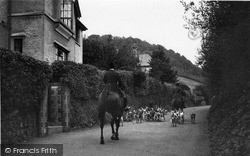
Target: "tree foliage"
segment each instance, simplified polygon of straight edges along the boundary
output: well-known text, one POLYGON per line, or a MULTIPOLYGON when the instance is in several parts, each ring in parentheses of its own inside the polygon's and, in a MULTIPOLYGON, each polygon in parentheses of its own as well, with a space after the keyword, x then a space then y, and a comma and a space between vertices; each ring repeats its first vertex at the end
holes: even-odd
POLYGON ((171 66, 169 64, 169 58, 167 58, 164 52, 164 47, 160 46, 158 46, 158 50, 154 51, 152 57, 151 61, 149 63, 151 68, 149 72, 149 75, 161 81, 161 82, 165 82, 174 83, 177 81, 177 72, 171 69, 171 66))
POLYGON ((115 65, 116 63, 117 68, 124 69, 128 69, 130 70, 136 67, 138 62, 138 58, 134 58, 134 53, 132 53, 134 47, 136 47, 138 54, 147 54, 152 55, 154 51, 158 50, 159 46, 161 47, 165 54, 169 59, 169 63, 172 68, 178 72, 178 75, 183 76, 190 78, 197 80, 195 81, 203 82, 203 78, 201 74, 201 69, 197 67, 197 66, 193 64, 183 56, 170 49, 168 50, 164 47, 160 45, 151 44, 146 41, 142 41, 141 39, 130 37, 124 38, 126 37, 120 37, 109 35, 102 35, 104 36, 96 35, 92 35, 88 37, 89 40, 93 40, 97 42, 103 43, 105 45, 110 45, 115 48, 116 52, 118 52, 117 56, 116 60, 115 65))
POLYGON ((249 14, 250 3, 245 1, 241 2, 235 1, 202 1, 197 7, 193 2, 189 3, 182 2, 186 11, 191 11, 192 17, 187 20, 189 26, 199 28, 202 30, 202 44, 200 52, 199 63, 207 76, 207 85, 211 99, 211 108, 209 114, 209 129, 211 141, 211 147, 212 155, 250 155, 247 153, 245 140, 249 134, 247 130, 248 121, 250 120, 247 104, 247 90, 249 90, 250 66, 250 58, 249 47, 250 43, 249 38, 250 35, 249 30, 250 25, 249 14))
POLYGON ((133 53, 132 48, 130 44, 125 42, 120 42, 110 35, 105 35, 100 37, 99 35, 90 35, 88 39, 84 39, 83 42, 83 63, 88 64, 94 65, 100 69, 106 69, 109 67, 109 63, 112 62, 114 63, 116 69, 121 69, 132 70, 137 67, 138 61, 139 61, 135 56, 133 53))
POLYGON ((116 57, 116 53, 115 49, 111 45, 102 43, 102 42, 92 39, 83 39, 83 63, 86 64, 90 64, 95 66, 99 68, 100 69, 106 69, 109 67, 109 63, 114 61, 116 57))

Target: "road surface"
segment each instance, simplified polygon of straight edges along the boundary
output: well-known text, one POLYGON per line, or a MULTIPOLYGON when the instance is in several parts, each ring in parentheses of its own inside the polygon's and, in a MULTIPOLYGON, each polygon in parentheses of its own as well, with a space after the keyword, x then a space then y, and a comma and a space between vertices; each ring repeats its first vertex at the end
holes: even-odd
POLYGON ((169 120, 170 114, 166 115, 166 122, 147 122, 139 123, 125 122, 123 126, 120 129, 119 134, 120 140, 111 140, 111 129, 109 125, 105 126, 104 133, 105 145, 100 145, 100 131, 99 127, 96 127, 82 130, 78 130, 65 133, 57 134, 43 138, 37 138, 27 143, 38 144, 63 144, 63 156, 68 156, 133 156, 137 155, 142 156, 208 156, 209 152, 208 139, 206 134, 207 126, 206 116, 209 108, 209 106, 203 106, 184 109, 185 115, 185 123, 181 125, 179 124, 175 127, 171 127, 169 120), (189 115, 191 111, 192 112, 196 113, 196 124, 191 124, 189 115))

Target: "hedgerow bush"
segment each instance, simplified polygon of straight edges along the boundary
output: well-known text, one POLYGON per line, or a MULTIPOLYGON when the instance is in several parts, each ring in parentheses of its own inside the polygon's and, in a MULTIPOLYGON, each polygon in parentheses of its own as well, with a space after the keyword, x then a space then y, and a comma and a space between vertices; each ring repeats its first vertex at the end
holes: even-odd
POLYGON ((71 61, 57 61, 52 64, 51 67, 53 71, 52 82, 60 82, 67 85, 70 89, 70 98, 71 103, 70 120, 71 127, 77 128, 78 127, 84 127, 89 126, 96 123, 97 116, 88 115, 89 113, 97 115, 97 99, 101 89, 102 85, 102 75, 97 68, 91 65, 83 64, 76 63, 71 61))
POLYGON ((141 87, 144 82, 145 82, 146 78, 146 74, 143 72, 139 70, 137 70, 133 72, 133 78, 134 82, 132 83, 134 83, 134 87, 141 87))
POLYGON ((36 136, 38 132, 39 124, 40 105, 42 102, 46 85, 49 81, 51 77, 52 72, 48 64, 44 62, 36 60, 33 58, 26 56, 20 54, 6 49, 0 48, 1 74, 1 104, 2 122, 1 126, 2 130, 2 141, 5 143, 9 143, 18 142, 28 138, 36 136))
POLYGON ((226 90, 219 95, 213 100, 215 101, 211 107, 209 113, 208 117, 209 129, 209 134, 211 142, 210 146, 212 155, 240 155, 244 156, 249 154, 247 150, 247 144, 246 140, 250 133, 248 126, 249 126, 249 121, 250 117, 249 112, 249 107, 247 103, 247 94, 240 95, 235 89, 234 91, 230 90, 226 90))
POLYGON ((150 105, 155 105, 162 106, 169 105, 170 103, 170 97, 171 93, 169 89, 159 81, 153 78, 149 77, 147 79, 147 89, 146 96, 149 97, 149 101, 150 105))

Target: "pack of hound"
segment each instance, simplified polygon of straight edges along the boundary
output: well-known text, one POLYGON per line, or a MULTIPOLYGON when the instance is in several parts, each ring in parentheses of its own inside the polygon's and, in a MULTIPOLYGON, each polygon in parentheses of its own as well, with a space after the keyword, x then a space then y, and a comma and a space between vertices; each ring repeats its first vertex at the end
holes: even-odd
POLYGON ((178 124, 183 124, 184 122, 184 113, 183 109, 179 108, 178 110, 174 109, 176 110, 171 110, 170 122, 173 127, 176 127, 178 122, 178 124))
POLYGON ((138 109, 134 109, 127 112, 125 114, 123 117, 124 121, 128 121, 129 122, 135 121, 137 123, 142 123, 144 121, 150 122, 152 121, 156 121, 160 122, 161 121, 165 121, 165 115, 167 114, 167 110, 161 107, 151 108, 147 107, 143 108, 142 107, 138 109))

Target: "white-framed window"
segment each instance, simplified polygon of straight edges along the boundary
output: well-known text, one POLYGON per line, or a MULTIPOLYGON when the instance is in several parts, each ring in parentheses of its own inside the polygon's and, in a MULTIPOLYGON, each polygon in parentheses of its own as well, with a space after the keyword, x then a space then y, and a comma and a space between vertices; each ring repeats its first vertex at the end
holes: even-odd
POLYGON ((73 19, 73 5, 72 0, 62 0, 61 5, 61 11, 60 18, 63 23, 65 23, 70 29, 74 28, 72 27, 73 19))

